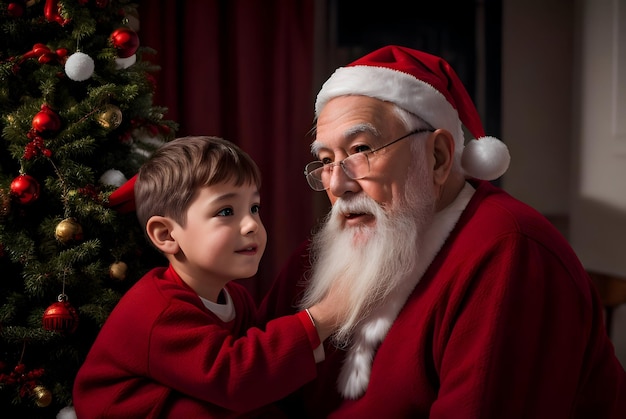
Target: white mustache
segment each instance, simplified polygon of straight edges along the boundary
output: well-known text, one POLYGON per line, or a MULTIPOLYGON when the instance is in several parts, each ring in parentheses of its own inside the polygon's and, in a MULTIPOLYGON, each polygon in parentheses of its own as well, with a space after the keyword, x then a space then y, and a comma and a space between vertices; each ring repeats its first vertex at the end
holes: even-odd
POLYGON ((382 210, 382 207, 375 200, 364 194, 357 195, 352 195, 347 198, 339 198, 332 207, 332 214, 335 216, 341 216, 345 214, 356 213, 360 213, 375 214, 382 210))

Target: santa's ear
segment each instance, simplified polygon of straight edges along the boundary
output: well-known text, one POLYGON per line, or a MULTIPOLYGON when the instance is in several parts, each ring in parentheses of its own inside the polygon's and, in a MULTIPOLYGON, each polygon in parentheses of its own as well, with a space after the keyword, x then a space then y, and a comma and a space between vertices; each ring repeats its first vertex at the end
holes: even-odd
POLYGON ((146 231, 148 236, 154 245, 161 251, 166 254, 175 254, 178 252, 179 248, 177 241, 172 236, 172 231, 175 225, 174 221, 168 217, 158 216, 153 216, 149 218, 146 227, 146 231))
POLYGON ((433 168, 433 180, 436 184, 440 185, 444 184, 448 177, 453 165, 455 146, 454 139, 451 133, 446 130, 439 129, 434 132, 432 140, 433 144, 434 165, 433 168))

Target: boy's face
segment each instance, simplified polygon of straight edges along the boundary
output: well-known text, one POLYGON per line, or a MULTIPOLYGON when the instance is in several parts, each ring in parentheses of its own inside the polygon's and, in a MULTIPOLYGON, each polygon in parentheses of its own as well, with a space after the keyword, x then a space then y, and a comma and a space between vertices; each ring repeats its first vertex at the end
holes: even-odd
POLYGON ((223 285, 231 280, 251 277, 256 273, 267 242, 267 235, 259 214, 260 196, 256 186, 252 184, 236 186, 231 182, 199 188, 187 211, 187 220, 185 228, 176 223, 170 234, 177 243, 180 249, 172 261, 177 272, 193 289, 206 287, 207 282, 223 285))

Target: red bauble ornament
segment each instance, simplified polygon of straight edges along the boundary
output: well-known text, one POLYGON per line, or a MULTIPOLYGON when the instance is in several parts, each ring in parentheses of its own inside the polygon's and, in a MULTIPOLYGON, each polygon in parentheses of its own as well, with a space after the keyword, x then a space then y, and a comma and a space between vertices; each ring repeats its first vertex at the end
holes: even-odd
POLYGON ((58 302, 52 304, 44 312, 42 321, 43 329, 56 332, 63 334, 71 334, 75 332, 78 326, 79 321, 79 317, 77 312, 71 304, 67 301, 67 297, 64 293, 58 296, 58 302))
POLYGON ((139 46, 139 38, 136 32, 131 29, 127 27, 121 27, 112 32, 110 36, 110 40, 112 44, 117 50, 118 56, 122 58, 127 58, 133 55, 137 50, 139 46))
POLYGON ((11 195, 15 197, 21 204, 29 204, 38 199, 40 191, 40 185, 36 179, 29 175, 21 174, 12 181, 10 187, 11 195))
POLYGON ((10 17, 17 18, 21 17, 22 16, 24 12, 24 5, 18 2, 13 2, 8 4, 7 9, 7 13, 10 17))
POLYGON ((41 111, 37 113, 34 117, 32 121, 32 127, 38 134, 43 135, 52 134, 58 131, 61 127, 61 121, 58 115, 44 103, 41 107, 41 111))

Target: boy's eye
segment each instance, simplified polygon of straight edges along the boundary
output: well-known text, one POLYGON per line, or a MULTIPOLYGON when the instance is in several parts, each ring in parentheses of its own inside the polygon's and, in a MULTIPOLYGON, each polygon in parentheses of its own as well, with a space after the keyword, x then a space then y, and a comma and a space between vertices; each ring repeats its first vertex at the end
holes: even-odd
POLYGON ((218 216, 230 216, 234 214, 234 212, 232 208, 224 208, 217 213, 218 216))
POLYGON ((251 213, 254 214, 258 214, 260 210, 260 205, 253 205, 251 208, 251 213))

